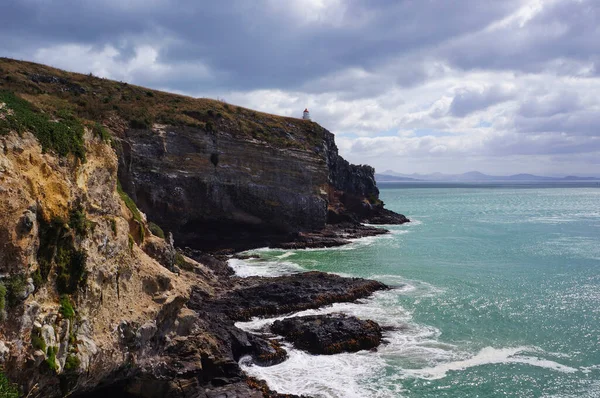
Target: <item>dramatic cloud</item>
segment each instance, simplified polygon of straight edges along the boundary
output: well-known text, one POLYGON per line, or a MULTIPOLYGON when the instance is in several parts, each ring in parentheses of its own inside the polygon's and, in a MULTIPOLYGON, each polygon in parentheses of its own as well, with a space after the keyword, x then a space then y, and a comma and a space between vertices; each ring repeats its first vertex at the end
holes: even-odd
POLYGON ((308 105, 315 120, 335 133, 342 154, 352 161, 404 172, 461 172, 476 169, 491 173, 534 172, 544 174, 575 174, 600 175, 600 95, 600 3, 596 0, 415 1, 409 0, 229 0, 220 2, 189 0, 4 0, 0 17, 0 55, 46 63, 63 68, 198 96, 224 98, 230 102, 278 114, 296 116, 308 105))

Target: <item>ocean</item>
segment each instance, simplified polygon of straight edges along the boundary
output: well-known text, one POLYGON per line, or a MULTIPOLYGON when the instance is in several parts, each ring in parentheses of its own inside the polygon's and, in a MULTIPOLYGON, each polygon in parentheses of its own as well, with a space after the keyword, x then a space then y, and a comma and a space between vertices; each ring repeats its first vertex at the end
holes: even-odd
MULTIPOLYGON (((231 260, 230 264, 239 275, 275 275, 312 270, 377 279, 395 288, 356 303, 338 304, 321 309, 301 312, 297 315, 341 312, 376 321, 394 329, 385 333, 386 343, 377 350, 327 356, 313 356, 287 346, 290 357, 284 363, 270 367, 253 366, 246 358, 241 360, 242 367, 249 374, 266 380, 270 387, 282 393, 306 394, 315 397, 600 397, 600 186, 591 183, 450 184, 422 183, 380 183, 381 198, 389 209, 405 214, 414 222, 399 226, 387 226, 391 234, 357 240, 347 246, 329 249, 288 251, 265 249, 254 250, 261 258, 253 260, 231 260)), ((259 330, 274 319, 256 319, 237 325, 246 330, 259 330)))

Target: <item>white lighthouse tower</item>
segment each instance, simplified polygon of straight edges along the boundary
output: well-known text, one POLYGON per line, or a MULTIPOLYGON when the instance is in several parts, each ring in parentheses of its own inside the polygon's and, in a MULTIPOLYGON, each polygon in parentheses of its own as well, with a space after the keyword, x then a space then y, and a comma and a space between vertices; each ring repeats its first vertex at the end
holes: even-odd
POLYGON ((303 113, 303 120, 309 120, 310 122, 310 119, 311 121, 310 114, 307 108, 306 108, 303 113))

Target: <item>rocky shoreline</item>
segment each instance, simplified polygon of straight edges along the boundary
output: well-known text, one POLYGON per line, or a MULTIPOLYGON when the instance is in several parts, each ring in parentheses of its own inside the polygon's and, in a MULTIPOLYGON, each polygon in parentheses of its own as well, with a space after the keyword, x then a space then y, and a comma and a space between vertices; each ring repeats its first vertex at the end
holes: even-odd
MULTIPOLYGON (((0 58, 0 70, 0 238, 0 376, 10 380, 21 395, 34 397, 93 396, 180 398, 279 396, 262 382, 246 378, 237 361, 248 355, 257 365, 268 366, 286 359, 286 352, 273 336, 252 334, 235 327, 235 322, 258 316, 280 316, 333 303, 355 301, 387 287, 378 282, 314 272, 273 278, 237 278, 224 260, 238 252, 261 247, 289 249, 335 247, 350 243, 353 239, 383 234, 388 231, 365 224, 401 224, 410 220, 383 207, 372 166, 351 164, 340 156, 332 133, 314 122, 266 114, 212 100, 185 97, 85 75, 79 75, 36 64, 0 58)), ((343 343, 322 340, 323 347, 362 348, 354 331, 375 326, 366 322, 326 318, 313 321, 309 333, 341 323, 347 333, 338 337, 343 343)))
MULTIPOLYGON (((280 345, 273 335, 249 333, 236 327, 234 322, 250 320, 254 316, 267 317, 284 315, 308 309, 314 309, 340 302, 352 302, 369 296, 376 291, 390 289, 385 284, 376 281, 359 278, 349 278, 316 271, 276 277, 253 277, 241 278, 234 275, 225 261, 212 257, 212 261, 207 261, 208 255, 188 250, 187 254, 210 265, 212 271, 219 276, 220 288, 209 297, 203 289, 194 288, 185 307, 197 315, 193 321, 203 323, 196 326, 211 337, 219 350, 218 357, 206 357, 201 351, 201 339, 190 332, 193 328, 188 325, 188 330, 179 325, 180 333, 168 341, 149 341, 150 344, 164 343, 166 347, 156 362, 161 365, 141 366, 134 374, 123 373, 114 375, 119 381, 107 387, 85 393, 79 397, 98 397, 110 395, 116 397, 188 397, 193 398, 244 397, 293 398, 298 396, 282 394, 270 390, 265 382, 247 377, 238 364, 241 357, 249 356, 254 366, 270 366, 286 361, 287 353, 280 345)), ((363 321, 353 317, 338 316, 315 317, 308 333, 318 331, 319 336, 309 351, 325 353, 317 347, 329 347, 329 353, 375 348, 381 341, 381 328, 372 321, 363 321), (339 331, 331 335, 332 328, 339 331)), ((299 318, 290 318, 290 322, 297 322, 299 318)), ((140 342, 133 336, 133 344, 140 342)))

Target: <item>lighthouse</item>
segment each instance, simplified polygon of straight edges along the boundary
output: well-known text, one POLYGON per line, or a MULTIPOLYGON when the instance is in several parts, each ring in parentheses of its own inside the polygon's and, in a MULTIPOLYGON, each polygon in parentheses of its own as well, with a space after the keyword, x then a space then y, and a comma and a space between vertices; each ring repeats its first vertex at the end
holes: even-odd
POLYGON ((310 122, 310 119, 311 121, 310 114, 307 108, 306 108, 303 113, 303 120, 309 120, 310 122))

